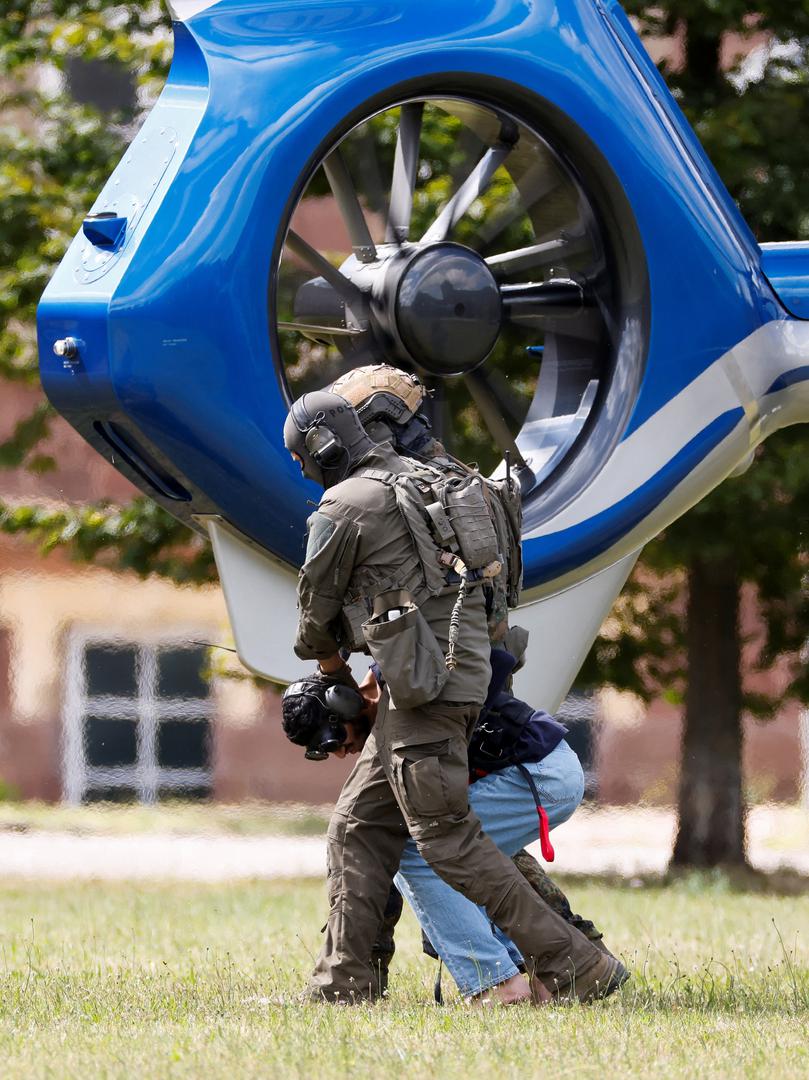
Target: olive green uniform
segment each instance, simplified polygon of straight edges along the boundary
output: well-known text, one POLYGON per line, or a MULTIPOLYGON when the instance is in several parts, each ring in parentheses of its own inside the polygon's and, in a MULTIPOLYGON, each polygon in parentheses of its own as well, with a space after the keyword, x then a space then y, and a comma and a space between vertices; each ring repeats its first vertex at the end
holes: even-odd
MULTIPOLYGON (((340 796, 328 828, 329 914, 324 944, 309 984, 312 998, 353 1000, 376 996, 378 989, 370 954, 408 833, 437 874, 472 901, 485 907, 491 919, 513 939, 532 968, 547 985, 566 987, 597 964, 601 954, 588 940, 547 907, 507 857, 485 835, 468 802, 467 744, 485 696, 490 675, 487 623, 483 593, 476 588, 464 604, 456 654, 458 663, 437 699, 418 709, 395 709, 383 693, 374 728, 340 796)), ((347 601, 395 587, 408 588, 413 574, 414 546, 390 486, 357 474, 328 490, 310 524, 309 543, 298 586, 299 622, 295 651, 302 658, 320 659, 333 655, 342 643, 341 616, 347 601)), ((455 596, 452 592, 423 601, 421 611, 443 650, 447 649, 449 620, 455 596)), ((411 467, 385 444, 364 458, 361 467, 400 473, 411 467)))
MULTIPOLYGON (((340 637, 342 611, 363 608, 362 600, 392 589, 416 590, 423 579, 416 550, 390 486, 357 474, 330 489, 321 499, 317 512, 310 517, 306 560, 300 572, 298 583, 299 624, 294 650, 301 659, 321 659, 334 655, 345 642, 345 633, 340 637)), ((482 706, 491 674, 489 660, 490 647, 482 590, 476 588, 465 601, 456 652, 457 664, 444 685, 439 699, 482 706)), ((450 618, 458 589, 450 589, 445 595, 428 597, 421 605, 421 611, 442 647, 446 650, 450 618)), ((396 473, 412 470, 410 464, 384 443, 363 459, 362 469, 396 473)), ((359 618, 367 619, 371 613, 367 609, 352 619, 355 629, 359 618)))

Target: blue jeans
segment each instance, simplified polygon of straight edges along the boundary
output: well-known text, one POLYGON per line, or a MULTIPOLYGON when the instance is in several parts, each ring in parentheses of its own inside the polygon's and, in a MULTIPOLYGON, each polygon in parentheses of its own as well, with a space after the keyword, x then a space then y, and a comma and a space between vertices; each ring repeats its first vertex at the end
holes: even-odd
MULTIPOLYGON (((516 947, 501 931, 492 925, 484 909, 477 906, 439 878, 418 853, 412 838, 406 845, 395 882, 464 996, 475 995, 517 974, 522 958, 516 947)), ((505 854, 512 856, 525 846, 538 838, 538 817, 533 795, 525 778, 517 767, 511 766, 503 770, 487 775, 469 787, 469 801, 484 830, 505 854)), ((566 821, 580 804, 584 789, 584 777, 578 757, 564 740, 540 762, 524 765, 532 776, 552 828, 566 821)))

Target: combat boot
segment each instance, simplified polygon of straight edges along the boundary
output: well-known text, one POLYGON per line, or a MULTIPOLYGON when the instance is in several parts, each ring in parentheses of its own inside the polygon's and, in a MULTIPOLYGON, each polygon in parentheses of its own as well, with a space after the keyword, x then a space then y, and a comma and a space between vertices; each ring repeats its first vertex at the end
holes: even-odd
POLYGON ((620 964, 620 962, 605 944, 602 933, 593 922, 573 912, 567 896, 544 870, 534 857, 523 849, 512 857, 517 868, 536 892, 549 906, 593 943, 600 951, 620 964))
MULTIPOLYGON (((563 984, 556 982, 554 986, 546 986, 552 1001, 559 1004, 570 1004, 576 1000, 583 1004, 606 998, 621 987, 629 977, 629 973, 620 961, 606 951, 597 964, 581 976, 576 976, 570 982, 563 984)), ((538 981, 532 976, 532 984, 538 981)))

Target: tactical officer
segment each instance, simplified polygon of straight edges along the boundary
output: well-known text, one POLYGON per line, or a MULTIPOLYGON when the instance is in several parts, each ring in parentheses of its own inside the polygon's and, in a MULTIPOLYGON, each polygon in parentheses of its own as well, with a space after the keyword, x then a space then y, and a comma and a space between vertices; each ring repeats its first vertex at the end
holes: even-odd
MULTIPOLYGON (((584 786, 579 760, 563 740, 564 729, 545 713, 537 712, 502 689, 516 660, 502 649, 492 652, 492 675, 487 699, 469 745, 470 802, 485 828, 501 849, 512 855, 516 866, 547 904, 603 949, 603 936, 590 921, 574 914, 565 895, 521 846, 537 836, 537 815, 539 806, 550 830, 565 821, 577 807, 584 786)), ((465 1000, 472 1004, 511 1004, 531 997, 527 981, 518 974, 523 962, 511 943, 492 927, 476 906, 434 876, 419 857, 408 841, 395 883, 406 896, 422 927, 424 951, 445 963, 465 1000)), ((346 687, 327 687, 315 679, 304 679, 287 687, 282 700, 283 729, 289 740, 306 748, 306 758, 322 760, 331 754, 341 757, 360 752, 372 724, 375 706, 381 692, 377 677, 370 673, 361 686, 362 696, 346 687)), ((384 987, 394 950, 394 930, 401 913, 401 895, 393 888, 372 953, 372 964, 384 987)), ((543 838, 543 855, 552 858, 547 836, 543 838)), ((436 999, 441 1001, 440 970, 436 983, 436 999)))
MULTIPOLYGON (((474 471, 453 457, 434 435, 424 407, 428 397, 427 389, 417 376, 388 364, 373 364, 352 369, 333 383, 328 390, 345 398, 354 406, 366 432, 377 443, 390 441, 397 453, 417 461, 430 463, 463 475, 474 471)), ((521 501, 518 497, 510 509, 515 518, 512 528, 505 529, 500 549, 504 558, 503 569, 486 593, 489 638, 493 647, 509 647, 519 655, 525 651, 527 632, 517 628, 509 635, 508 608, 517 606, 522 585, 521 534, 521 501)), ((490 500, 498 501, 497 493, 489 491, 490 500)))
POLYGON ((392 480, 416 469, 387 444, 374 445, 347 400, 320 390, 294 402, 284 429, 285 444, 308 476, 328 489, 310 522, 307 552, 298 585, 299 621, 294 651, 302 658, 316 659, 327 681, 353 682, 339 649, 359 647, 355 619, 364 610, 363 637, 376 645, 376 656, 389 688, 381 699, 375 726, 339 798, 328 832, 330 914, 324 943, 309 985, 312 999, 361 1000, 379 993, 370 964, 370 951, 408 832, 435 873, 485 910, 516 944, 533 972, 555 996, 587 1000, 613 990, 621 967, 548 908, 507 858, 483 833, 467 799, 467 741, 485 697, 490 675, 485 606, 480 589, 473 589, 460 610, 450 587, 435 588, 441 551, 430 566, 419 554, 415 537, 420 525, 402 512, 392 480), (451 621, 458 637, 454 665, 439 672, 435 656, 450 651, 451 621))
MULTIPOLYGON (((473 471, 452 456, 434 435, 424 408, 429 393, 418 376, 385 363, 355 367, 338 378, 328 389, 347 399, 355 408, 366 431, 375 442, 390 441, 397 452, 404 456, 449 468, 455 472, 468 473, 473 471)), ((519 598, 508 585, 515 580, 519 591, 522 577, 520 544, 514 545, 512 531, 502 541, 506 564, 486 593, 492 668, 503 670, 503 649, 515 654, 515 670, 523 666, 528 634, 518 626, 509 627, 509 607, 515 607, 519 598), (508 566, 509 559, 515 559, 517 566, 508 566)), ((573 914, 564 894, 528 852, 520 851, 514 857, 515 864, 552 908, 579 928, 592 940, 600 942, 603 936, 591 922, 573 914)), ((485 706, 469 746, 470 783, 485 773, 494 774, 488 800, 481 805, 488 808, 495 790, 513 791, 509 757, 493 762, 488 751, 481 752, 481 733, 486 712, 485 706)), ((507 702, 503 712, 488 712, 487 726, 500 726, 499 750, 508 756, 507 742, 516 735, 516 729, 506 732, 510 725, 508 717, 519 717, 521 722, 535 714, 531 708, 507 695, 500 695, 507 702)), ((385 962, 385 938, 392 938, 388 918, 374 949, 379 963, 385 962)), ((520 736, 525 761, 538 761, 535 747, 528 748, 520 736)), ((462 906, 446 903, 443 907, 454 910, 450 917, 462 922, 462 906)), ((419 863, 406 848, 405 857, 408 867, 419 863)), ((513 813, 510 817, 513 834, 519 833, 519 825, 513 813)), ((350 726, 352 746, 359 744, 354 727, 350 726)), ((521 535, 521 513, 519 509, 516 534, 521 535)), ((425 952, 435 954, 425 935, 425 952)), ((498 842, 501 847, 510 840, 503 835, 498 842)), ((498 492, 490 492, 490 498, 498 499, 498 492)), ((466 926, 464 933, 471 934, 471 926, 466 926)), ((521 480, 522 473, 518 465, 517 474, 521 480)))

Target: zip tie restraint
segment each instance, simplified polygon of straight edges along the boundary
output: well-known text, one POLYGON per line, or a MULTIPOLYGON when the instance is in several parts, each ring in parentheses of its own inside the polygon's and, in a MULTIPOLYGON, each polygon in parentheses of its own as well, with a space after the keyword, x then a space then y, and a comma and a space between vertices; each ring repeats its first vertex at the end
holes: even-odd
POLYGON ((546 810, 542 807, 540 796, 533 777, 523 763, 517 763, 516 766, 526 781, 533 796, 539 821, 539 836, 542 855, 547 862, 553 862, 555 858, 555 852, 550 839, 550 828, 546 810))

